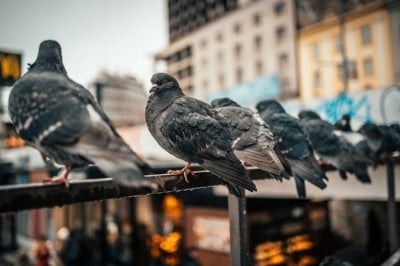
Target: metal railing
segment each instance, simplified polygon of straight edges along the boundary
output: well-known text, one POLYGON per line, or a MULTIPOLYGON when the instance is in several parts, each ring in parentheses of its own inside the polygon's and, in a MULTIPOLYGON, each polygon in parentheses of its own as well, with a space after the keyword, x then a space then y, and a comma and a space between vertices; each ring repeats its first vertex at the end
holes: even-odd
MULTIPOLYGON (((157 184, 157 190, 152 190, 146 187, 140 188, 134 188, 121 186, 113 182, 111 178, 90 179, 70 182, 70 186, 67 188, 62 184, 51 184, 39 183, 8 185, 0 186, 0 212, 10 212, 27 209, 62 206, 62 205, 95 201, 110 199, 132 197, 162 193, 173 192, 203 188, 222 184, 220 180, 208 171, 195 171, 195 173, 190 179, 190 183, 186 183, 180 175, 161 174, 155 175, 145 175, 152 183, 157 184)), ((231 266, 246 266, 248 262, 246 222, 246 199, 237 197, 232 194, 228 194, 228 205, 230 225, 231 266)), ((396 214, 395 187, 394 170, 393 161, 387 161, 387 167, 388 189, 388 207, 389 249, 392 254, 398 247, 396 214)), ((268 173, 255 168, 248 168, 248 174, 252 180, 263 179, 269 179, 268 173)))

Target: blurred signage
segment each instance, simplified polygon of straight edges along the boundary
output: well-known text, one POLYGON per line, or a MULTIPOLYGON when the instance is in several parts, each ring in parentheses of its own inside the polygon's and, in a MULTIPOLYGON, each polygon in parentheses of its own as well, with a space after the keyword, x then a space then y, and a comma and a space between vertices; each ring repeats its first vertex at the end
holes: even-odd
POLYGON ((21 54, 12 53, 1 51, 0 52, 0 86, 12 86, 17 79, 21 76, 21 54))
POLYGON ((199 248, 222 252, 229 253, 230 249, 230 241, 229 222, 228 218, 205 216, 198 216, 194 218, 193 229, 197 241, 196 246, 199 248))

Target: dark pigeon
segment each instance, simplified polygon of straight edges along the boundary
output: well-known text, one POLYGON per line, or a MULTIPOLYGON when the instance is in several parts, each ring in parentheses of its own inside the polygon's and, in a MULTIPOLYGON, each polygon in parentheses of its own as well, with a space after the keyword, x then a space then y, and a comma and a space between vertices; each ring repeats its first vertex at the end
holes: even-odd
POLYGON ((30 145, 39 150, 43 156, 49 158, 55 162, 66 166, 66 170, 59 178, 46 180, 53 183, 63 183, 68 187, 68 175, 72 168, 87 166, 93 164, 97 165, 104 174, 113 177, 115 181, 121 184, 131 186, 152 186, 149 182, 145 180, 142 170, 148 169, 147 164, 140 159, 124 142, 102 109, 88 90, 68 77, 62 61, 61 46, 56 41, 46 40, 41 43, 36 61, 30 66, 28 72, 17 81, 12 89, 9 100, 9 107, 11 118, 17 133, 30 145))
POLYGON ((351 118, 349 114, 344 114, 339 121, 337 121, 334 125, 337 129, 346 132, 352 132, 352 129, 350 121, 351 121, 351 118))
POLYGON ((265 100, 258 103, 256 107, 262 118, 269 126, 273 134, 278 147, 284 155, 291 167, 295 181, 298 195, 301 198, 306 198, 305 180, 322 189, 326 188, 326 185, 323 179, 327 179, 326 175, 314 157, 313 150, 306 134, 299 123, 299 121, 285 112, 284 108, 275 100, 265 100))
POLYGON ((396 127, 385 125, 379 125, 372 123, 367 123, 362 126, 358 131, 359 133, 363 134, 366 138, 368 146, 377 159, 379 163, 383 163, 387 158, 392 156, 392 154, 396 152, 400 152, 400 134, 397 133, 396 127))
POLYGON ((341 119, 334 124, 336 130, 333 132, 337 135, 353 145, 357 153, 361 155, 370 159, 374 166, 376 166, 378 162, 377 157, 373 153, 369 147, 366 137, 362 134, 358 132, 352 131, 351 120, 351 116, 347 114, 344 114, 341 119))
POLYGON ((333 125, 326 121, 321 119, 317 114, 312 115, 313 111, 308 110, 304 110, 299 113, 300 122, 307 134, 311 142, 313 148, 317 155, 324 161, 337 168, 342 179, 347 179, 347 175, 346 172, 354 174, 361 183, 371 183, 371 180, 367 170, 368 164, 372 164, 371 160, 356 151, 353 145, 341 137, 335 134, 336 129, 333 125))
POLYGON ((269 128, 259 115, 248 108, 240 106, 235 102, 228 98, 219 98, 211 101, 211 106, 221 114, 224 116, 228 123, 234 140, 232 147, 236 157, 245 162, 267 172, 276 179, 282 180, 282 177, 288 179, 289 177, 286 171, 290 173, 290 167, 283 155, 277 147, 274 140, 273 135, 269 128))
POLYGON ((227 185, 230 192, 238 196, 244 196, 239 187, 244 188, 250 191, 256 191, 256 186, 247 175, 239 160, 235 157, 231 147, 232 137, 226 120, 214 110, 206 103, 191 97, 185 96, 176 79, 170 75, 163 73, 157 73, 151 78, 152 86, 146 109, 146 122, 150 132, 158 143, 167 151, 173 155, 187 162, 186 166, 182 170, 171 173, 183 174, 187 182, 188 169, 191 163, 198 163, 221 179, 227 185))

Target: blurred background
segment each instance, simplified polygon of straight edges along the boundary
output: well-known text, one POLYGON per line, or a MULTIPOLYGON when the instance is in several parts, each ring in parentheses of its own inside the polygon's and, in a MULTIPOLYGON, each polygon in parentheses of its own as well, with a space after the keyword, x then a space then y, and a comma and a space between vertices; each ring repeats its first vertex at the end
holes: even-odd
MULTIPOLYGON (((162 150, 151 137, 144 123, 144 111, 152 73, 162 71, 175 75, 186 94, 208 102, 219 97, 229 97, 241 104, 253 108, 259 100, 278 99, 289 113, 296 115, 299 110, 306 108, 314 110, 331 122, 337 122, 343 114, 350 114, 354 130, 365 122, 386 123, 400 123, 400 0, 344 0, 330 1, 308 0, 138 0, 102 1, 0 0, 0 181, 1 185, 40 182, 46 177, 55 175, 57 168, 45 165, 37 151, 27 146, 14 132, 7 111, 7 98, 13 84, 27 69, 27 63, 34 63, 40 41, 53 38, 62 45, 64 64, 70 77, 85 86, 95 95, 126 141, 147 161, 162 172, 173 166, 179 167, 183 163, 162 150)), ((33 251, 42 245, 49 248, 51 265, 150 265, 229 265, 229 222, 226 199, 227 191, 223 186, 186 192, 105 201, 0 214, 0 265, 29 265, 34 262, 33 251)), ((328 172, 328 187, 322 191, 308 185, 308 200, 298 200, 294 183, 281 183, 271 180, 256 181, 259 192, 248 194, 247 205, 248 250, 252 265, 318 265, 323 257, 330 255, 340 256, 356 265, 378 265, 388 257, 387 198, 386 167, 369 168, 373 184, 363 185, 353 177, 343 182, 335 171, 328 172)), ((76 169, 69 177, 73 180, 98 177, 96 169, 76 169)), ((400 200, 400 186, 397 181, 396 194, 400 200)), ((395 172, 400 170, 399 164, 395 164, 395 172)))

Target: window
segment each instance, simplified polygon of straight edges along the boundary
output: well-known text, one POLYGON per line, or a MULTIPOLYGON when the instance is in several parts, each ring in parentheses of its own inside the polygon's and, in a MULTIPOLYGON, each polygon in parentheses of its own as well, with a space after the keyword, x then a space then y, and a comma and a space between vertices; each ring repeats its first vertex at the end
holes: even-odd
POLYGON ((283 55, 282 53, 279 57, 279 68, 281 71, 286 69, 288 64, 288 56, 285 52, 283 55))
POLYGON ((208 92, 208 81, 207 80, 203 80, 202 84, 203 88, 202 89, 206 92, 208 92))
POLYGON ((283 26, 279 26, 276 30, 276 34, 278 41, 282 41, 285 38, 286 34, 286 28, 283 26))
POLYGON ((263 73, 263 63, 261 61, 257 61, 255 65, 256 71, 257 76, 261 76, 263 73))
POLYGON ((345 68, 343 63, 339 63, 341 64, 338 64, 338 71, 339 79, 343 81, 347 78, 346 74, 347 76, 346 68, 345 68))
POLYGON ((218 77, 219 88, 222 89, 225 87, 225 81, 224 76, 221 72, 218 77))
POLYGON ((257 15, 256 13, 253 17, 253 21, 255 25, 259 25, 261 21, 261 17, 260 14, 257 13, 257 15))
POLYGON ((235 47, 235 51, 234 51, 237 58, 240 58, 241 54, 242 48, 240 44, 236 44, 235 47))
POLYGON ((255 49, 258 51, 261 49, 262 43, 262 37, 258 35, 254 38, 255 49))
POLYGON ((236 81, 237 83, 241 83, 242 82, 242 78, 243 72, 242 74, 242 69, 238 68, 236 71, 236 81))
POLYGON ((316 72, 315 70, 314 77, 314 86, 316 87, 320 87, 321 85, 321 75, 318 69, 316 72))
POLYGON ((319 57, 319 45, 316 43, 312 45, 312 53, 315 58, 319 57))
POLYGON ((234 27, 234 32, 236 33, 240 33, 241 31, 241 25, 239 24, 235 24, 234 27))
POLYGON ((366 76, 370 76, 374 74, 373 62, 372 59, 368 58, 369 59, 365 59, 363 64, 364 66, 364 73, 366 76))
POLYGON ((284 12, 285 8, 285 3, 281 1, 279 2, 277 2, 274 6, 274 11, 276 15, 280 15, 284 12))
POLYGON ((219 42, 223 40, 223 36, 222 33, 218 33, 216 36, 216 40, 219 41, 219 42))
POLYGON ((361 33, 362 43, 364 44, 368 44, 372 42, 371 31, 371 29, 369 25, 366 25, 361 27, 361 33))
POLYGON ((342 36, 338 35, 335 39, 335 47, 336 51, 340 52, 342 48, 343 42, 342 36))

